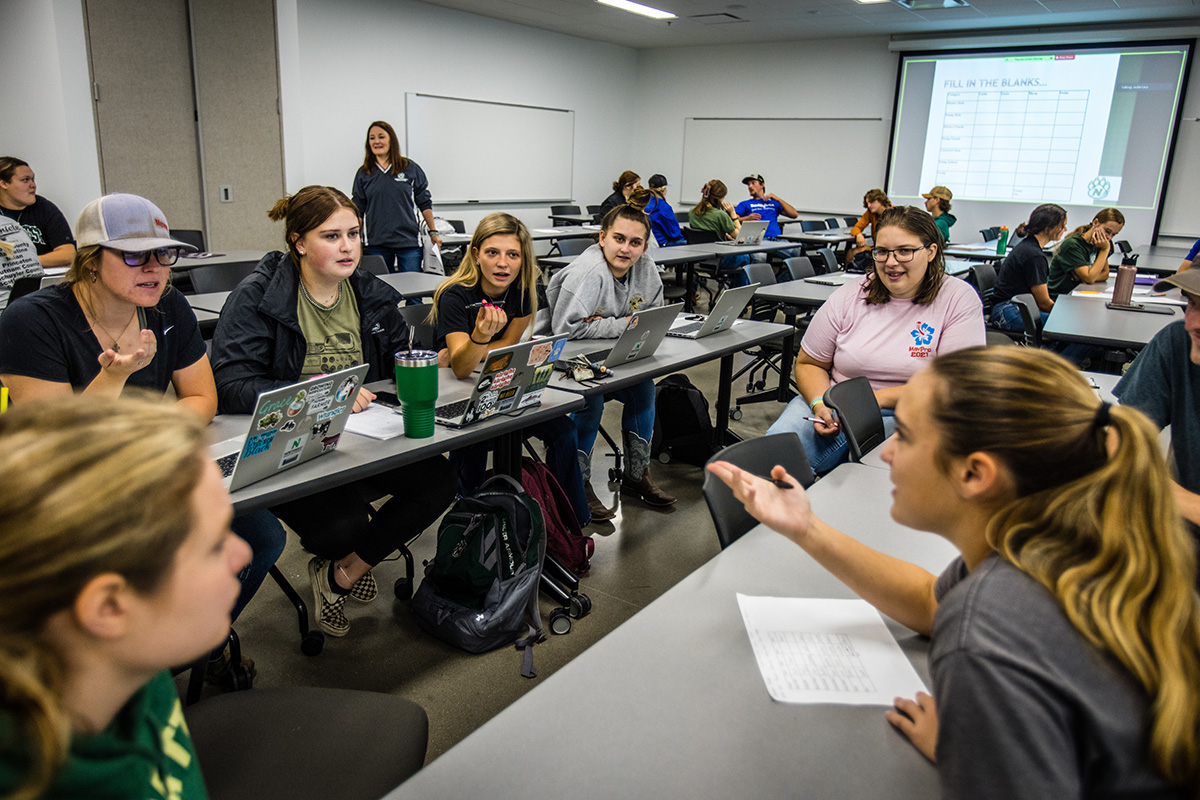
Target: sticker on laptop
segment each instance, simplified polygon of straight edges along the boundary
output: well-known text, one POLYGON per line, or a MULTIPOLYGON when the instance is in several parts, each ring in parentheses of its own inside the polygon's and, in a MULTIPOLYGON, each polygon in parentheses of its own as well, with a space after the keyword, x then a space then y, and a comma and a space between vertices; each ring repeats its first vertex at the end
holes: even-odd
POLYGON ((264 453, 269 450, 276 435, 277 431, 273 429, 264 433, 258 434, 248 438, 245 443, 241 458, 243 459, 264 453))
POLYGON ((330 420, 340 415, 345 412, 346 408, 345 406, 340 406, 331 410, 318 413, 316 417, 317 423, 323 422, 327 420, 330 420))
POLYGON ((289 439, 286 444, 284 450, 280 463, 280 468, 286 467, 298 461, 303 451, 308 434, 300 434, 300 435, 289 439))
POLYGON ((516 373, 516 367, 511 367, 495 374, 492 378, 491 388, 496 389, 501 389, 509 385, 516 373))
POLYGON ((638 325, 639 317, 635 315, 629 318, 629 322, 627 324, 627 328, 631 330, 636 328, 638 325))
POLYGON ((495 405, 499 395, 498 391, 493 390, 482 393, 478 400, 477 408, 481 411, 489 409, 495 405))
POLYGON ((553 363, 548 363, 535 369, 529 389, 531 390, 539 390, 547 385, 551 379, 554 369, 553 363))
POLYGON ((328 452, 336 448, 340 438, 340 434, 322 438, 322 453, 328 452))
POLYGON ((485 365, 484 374, 494 373, 507 368, 512 359, 512 353, 510 352, 490 362, 485 365))
POLYGON ((312 436, 315 438, 323 438, 328 432, 332 423, 332 419, 319 422, 312 427, 312 436))
POLYGON ((351 375, 344 380, 338 388, 335 397, 336 401, 340 403, 345 401, 358 386, 358 380, 356 376, 351 375))
POLYGON ((310 399, 314 399, 328 396, 332 388, 332 379, 309 387, 308 391, 310 399))
POLYGON ((521 397, 518 405, 518 409, 522 409, 539 403, 541 395, 543 394, 545 388, 532 388, 521 397))
POLYGON ((257 428, 261 431, 276 427, 283 419, 283 413, 277 411, 270 411, 260 418, 257 424, 257 428))
POLYGON ((531 349, 527 364, 527 366, 536 366, 544 363, 548 361, 552 362, 557 360, 565 344, 566 339, 559 339, 551 342, 537 343, 531 349))
POLYGON ((500 393, 495 411, 497 413, 503 413, 511 409, 516 401, 516 397, 521 387, 511 387, 500 393))
POLYGON ((297 428, 297 424, 294 419, 290 419, 281 426, 279 430, 284 433, 289 433, 297 428))
POLYGON ((333 399, 327 396, 314 399, 309 403, 308 412, 310 414, 318 414, 330 408, 333 403, 333 399))
POLYGON ((300 390, 293 397, 286 411, 288 417, 294 417, 303 411, 307 394, 305 390, 300 390))

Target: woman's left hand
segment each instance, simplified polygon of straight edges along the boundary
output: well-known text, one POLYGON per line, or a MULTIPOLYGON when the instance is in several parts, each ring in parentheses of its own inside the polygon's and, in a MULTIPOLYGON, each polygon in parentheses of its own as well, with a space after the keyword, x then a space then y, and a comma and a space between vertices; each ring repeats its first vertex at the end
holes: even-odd
POLYGON ((894 701, 895 708, 885 711, 885 717, 888 722, 905 734, 916 748, 931 761, 936 763, 936 749, 938 730, 938 724, 936 704, 933 697, 923 692, 918 692, 915 701, 897 697, 894 701))
POLYGON ((352 413, 357 413, 364 410, 377 397, 374 393, 364 387, 361 387, 355 399, 354 404, 352 409, 352 413))

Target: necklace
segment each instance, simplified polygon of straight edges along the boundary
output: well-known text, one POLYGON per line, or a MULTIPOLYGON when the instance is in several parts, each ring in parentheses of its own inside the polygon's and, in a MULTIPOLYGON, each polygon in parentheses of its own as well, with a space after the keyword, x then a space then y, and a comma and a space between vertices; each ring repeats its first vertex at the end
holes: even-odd
POLYGON ((128 322, 122 328, 118 336, 114 336, 99 320, 99 316, 93 308, 89 298, 85 296, 82 285, 76 284, 73 288, 73 292, 85 315, 85 319, 91 318, 91 328, 94 334, 97 327, 113 340, 112 350, 116 353, 120 354, 119 336, 124 334, 136 317, 138 309, 135 307, 128 322))
MULTIPOLYGON (((113 344, 112 348, 115 353, 120 353, 119 341, 119 336, 113 336, 110 331, 101 324, 97 318, 93 323, 93 331, 98 326, 108 337, 113 339, 113 344)), ((120 335, 123 335, 136 316, 137 309, 135 308, 129 320, 121 330, 120 335)))
POLYGON ((336 295, 332 304, 327 306, 320 303, 311 295, 303 279, 301 279, 300 284, 301 292, 305 299, 309 303, 316 309, 318 313, 323 315, 323 319, 327 320, 334 310, 339 306, 341 298, 341 282, 338 283, 336 295))

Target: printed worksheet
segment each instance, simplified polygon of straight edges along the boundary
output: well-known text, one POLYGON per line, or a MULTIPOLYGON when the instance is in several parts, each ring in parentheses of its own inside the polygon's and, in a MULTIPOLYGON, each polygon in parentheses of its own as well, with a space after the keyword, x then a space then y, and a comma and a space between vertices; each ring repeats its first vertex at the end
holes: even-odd
POLYGON ((770 696, 777 701, 792 703, 823 703, 891 706, 896 696, 914 697, 918 691, 928 691, 884 623, 878 612, 864 600, 756 597, 738 594, 737 599, 755 656, 770 696))

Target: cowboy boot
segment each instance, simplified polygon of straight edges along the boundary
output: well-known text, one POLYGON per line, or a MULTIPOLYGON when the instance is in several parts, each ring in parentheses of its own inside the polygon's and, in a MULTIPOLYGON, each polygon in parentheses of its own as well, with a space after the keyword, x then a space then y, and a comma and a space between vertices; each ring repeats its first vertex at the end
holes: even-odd
POLYGON ((592 522, 602 522, 612 520, 615 516, 615 510, 604 506, 596 495, 590 482, 591 468, 591 453, 586 453, 582 451, 577 451, 585 493, 588 504, 592 522))
POLYGON ((622 477, 621 491, 639 498, 649 506, 659 508, 676 504, 676 498, 664 492, 652 481, 649 468, 650 454, 650 443, 626 429, 623 433, 626 458, 626 470, 622 477))

